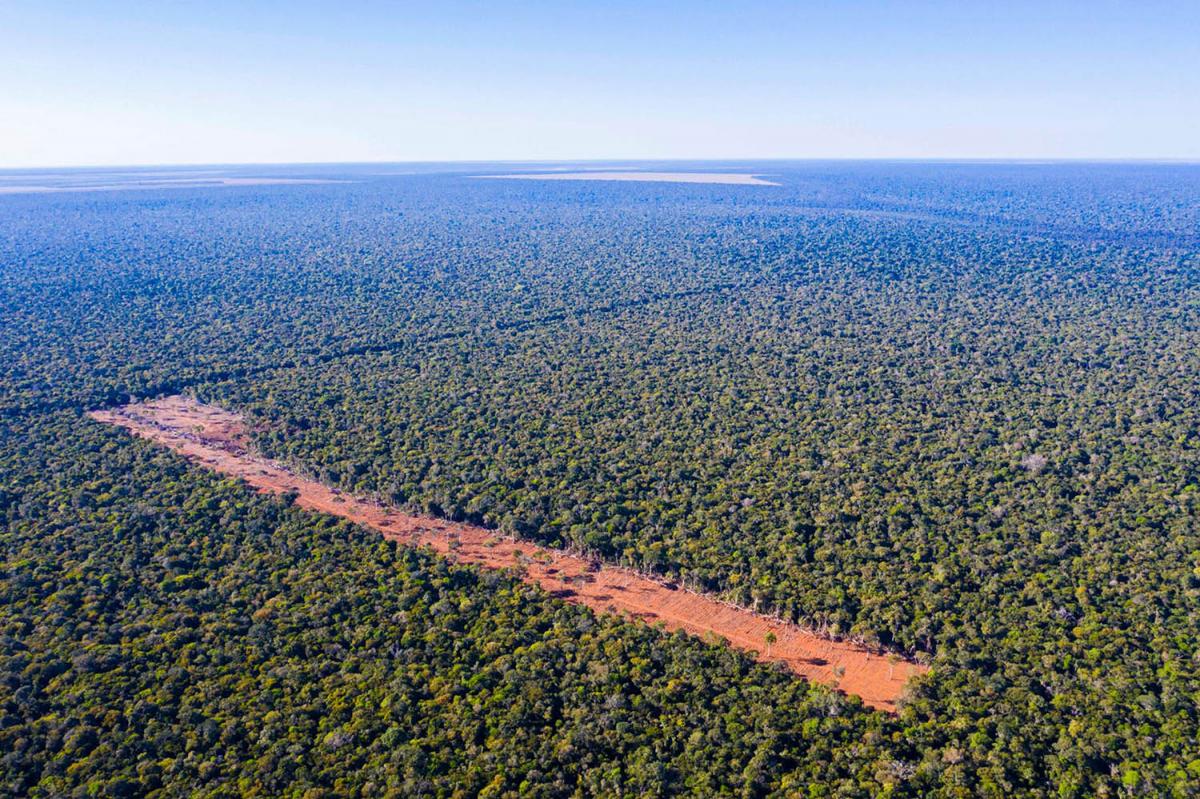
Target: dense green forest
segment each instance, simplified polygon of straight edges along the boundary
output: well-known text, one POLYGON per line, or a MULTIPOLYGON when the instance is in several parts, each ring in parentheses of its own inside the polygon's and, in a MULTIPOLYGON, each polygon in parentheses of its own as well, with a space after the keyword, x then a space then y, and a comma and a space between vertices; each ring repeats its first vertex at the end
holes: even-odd
POLYGON ((180 459, 68 414, 56 414, 29 430, 3 429, 5 548, 0 605, 3 700, 0 745, 4 753, 0 790, 11 796, 257 795, 334 796, 652 795, 671 792, 752 795, 774 788, 815 784, 873 792, 918 756, 878 714, 721 647, 606 617, 557 601, 506 576, 465 568, 381 540, 376 533, 296 509, 190 467, 180 459))
POLYGON ((243 793, 531 794, 1200 796, 1200 170, 1189 166, 773 165, 782 187, 476 181, 438 172, 386 179, 348 171, 349 184, 3 198, 0 208, 4 597, 4 785, 15 794, 184 792, 243 793), (511 582, 384 545, 370 534, 254 495, 80 418, 85 408, 181 390, 246 411, 262 449, 338 486, 652 570, 831 633, 901 649, 934 665, 894 720, 705 643, 595 617, 511 582))

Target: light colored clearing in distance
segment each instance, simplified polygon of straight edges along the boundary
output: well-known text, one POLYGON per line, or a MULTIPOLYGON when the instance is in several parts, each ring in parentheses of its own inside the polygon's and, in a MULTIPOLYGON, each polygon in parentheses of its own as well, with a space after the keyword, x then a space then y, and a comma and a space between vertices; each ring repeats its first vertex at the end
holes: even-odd
POLYGON ((586 171, 582 172, 484 175, 472 177, 493 179, 552 180, 629 181, 694 183, 771 186, 777 186, 782 184, 764 180, 754 175, 734 173, 666 172, 614 172, 586 171))
POLYGON ((266 178, 202 178, 198 179, 163 180, 142 180, 119 183, 71 185, 0 185, 0 195, 108 191, 144 190, 178 188, 195 188, 268 185, 304 185, 338 183, 344 183, 349 181, 317 179, 266 178))

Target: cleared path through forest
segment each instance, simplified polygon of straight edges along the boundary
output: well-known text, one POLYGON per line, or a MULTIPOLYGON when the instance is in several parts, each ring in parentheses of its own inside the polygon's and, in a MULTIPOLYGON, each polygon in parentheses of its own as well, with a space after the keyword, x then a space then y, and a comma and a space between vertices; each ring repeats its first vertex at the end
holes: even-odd
POLYGON ((919 664, 871 651, 851 643, 827 639, 802 628, 625 570, 560 551, 513 539, 484 528, 406 513, 370 500, 352 496, 297 475, 284 465, 251 452, 247 428, 240 415, 184 397, 176 396, 90 413, 93 419, 125 428, 134 434, 167 447, 208 468, 240 478, 265 493, 295 493, 297 506, 332 514, 379 530, 385 537, 415 546, 425 546, 458 561, 487 567, 515 569, 524 579, 559 597, 602 612, 615 612, 701 637, 720 636, 739 649, 756 651, 762 661, 781 661, 800 676, 858 696, 871 707, 892 713, 908 679, 927 670, 919 664), (768 646, 768 633, 775 638, 768 646))

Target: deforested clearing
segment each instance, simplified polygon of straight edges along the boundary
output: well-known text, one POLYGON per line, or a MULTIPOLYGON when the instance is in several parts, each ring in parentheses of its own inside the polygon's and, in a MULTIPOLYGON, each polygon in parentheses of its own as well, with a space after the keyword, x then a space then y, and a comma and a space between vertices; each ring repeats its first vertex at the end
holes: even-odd
POLYGON ((291 494, 300 507, 335 515, 380 531, 385 537, 413 546, 428 547, 457 561, 497 569, 513 569, 524 581, 538 585, 555 596, 603 612, 613 612, 708 639, 723 639, 735 647, 757 653, 760 660, 781 662, 798 675, 861 698, 870 707, 893 713, 909 679, 928 670, 925 666, 848 642, 829 639, 793 625, 624 569, 600 563, 581 556, 510 538, 485 528, 416 515, 363 498, 350 495, 298 475, 284 465, 255 454, 249 447, 246 422, 238 414, 185 397, 177 396, 90 413, 95 420, 120 426, 139 436, 169 448, 204 467, 238 478, 265 493, 291 494))

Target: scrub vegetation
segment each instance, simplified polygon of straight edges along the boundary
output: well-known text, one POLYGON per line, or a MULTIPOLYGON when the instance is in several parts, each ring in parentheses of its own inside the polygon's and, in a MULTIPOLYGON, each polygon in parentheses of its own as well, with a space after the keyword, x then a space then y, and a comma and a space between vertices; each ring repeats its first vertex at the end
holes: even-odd
POLYGON ((385 178, 330 168, 289 175, 348 183, 4 197, 0 202, 0 387, 4 581, 3 784, 16 793, 262 793, 534 794, 1191 796, 1200 776, 1200 176, 1192 165, 754 165, 780 187, 620 182, 479 181, 448 172, 385 178), (932 665, 894 719, 706 644, 591 615, 515 582, 405 551, 350 526, 256 495, 86 420, 84 410, 183 391, 245 413, 257 447, 345 490, 627 564, 836 635, 893 648, 932 665))

